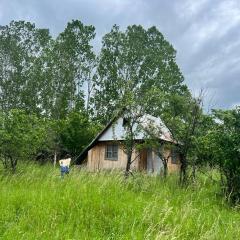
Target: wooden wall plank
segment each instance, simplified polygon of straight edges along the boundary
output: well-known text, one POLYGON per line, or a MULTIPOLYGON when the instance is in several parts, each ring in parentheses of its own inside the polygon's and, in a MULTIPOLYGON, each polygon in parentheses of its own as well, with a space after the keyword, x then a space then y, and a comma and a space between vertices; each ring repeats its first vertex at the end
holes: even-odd
MULTIPOLYGON (((126 168, 127 160, 127 156, 119 144, 118 153, 118 160, 109 160, 105 159, 105 149, 107 144, 111 144, 111 142, 107 142, 100 141, 102 142, 97 143, 92 149, 88 151, 88 156, 87 167, 90 171, 94 171, 102 169, 120 169, 124 170, 126 168)), ((144 171, 146 170, 147 162, 147 149, 143 149, 140 154, 137 150, 133 152, 132 160, 133 159, 137 158, 136 159, 132 164, 131 169, 139 170, 144 171)), ((172 164, 171 159, 170 157, 168 164, 168 166, 169 172, 173 172, 179 170, 180 164, 172 164)), ((164 154, 166 157, 170 154, 170 150, 166 149, 164 149, 164 154)), ((153 150, 153 156, 155 160, 155 156, 156 157, 154 152, 153 150)))

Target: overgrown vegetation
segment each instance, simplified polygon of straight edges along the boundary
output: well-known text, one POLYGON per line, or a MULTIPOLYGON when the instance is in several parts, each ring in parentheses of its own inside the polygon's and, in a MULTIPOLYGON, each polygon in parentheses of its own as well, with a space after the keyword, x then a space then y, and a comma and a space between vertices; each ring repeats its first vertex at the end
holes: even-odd
MULTIPOLYGON (((238 239, 240 235, 239 223, 240 217, 238 209, 229 207, 218 194, 220 185, 203 176, 198 174, 196 183, 186 188, 182 188, 177 185, 178 177, 173 175, 169 177, 164 181, 159 177, 136 173, 134 178, 125 179, 122 173, 114 172, 89 173, 84 170, 74 169, 68 177, 61 179, 59 172, 50 165, 40 166, 20 164, 16 175, 2 175, 1 168, 0 189, 0 239, 8 240, 17 239, 108 239, 187 239, 192 240, 209 239, 238 239)), ((219 180, 218 173, 214 172, 208 172, 215 180, 219 180)))
MULTIPOLYGON (((0 158, 5 168, 15 172, 18 162, 23 162, 27 160, 45 162, 56 162, 59 158, 69 152, 74 160, 108 120, 124 109, 126 113, 126 137, 122 143, 127 154, 126 176, 131 168, 133 150, 137 147, 134 138, 139 130, 133 127, 145 113, 162 119, 169 129, 175 142, 175 148, 181 156, 181 168, 179 177, 181 185, 187 186, 196 175, 196 171, 204 166, 209 165, 219 169, 222 177, 221 186, 232 203, 238 204, 240 200, 240 173, 239 126, 240 119, 239 108, 225 111, 214 110, 208 115, 204 114, 202 107, 202 98, 194 98, 185 84, 183 76, 176 62, 176 51, 158 29, 154 26, 147 29, 136 25, 128 26, 124 32, 118 26, 114 25, 109 33, 103 36, 101 49, 99 53, 93 52, 93 41, 95 37, 95 26, 87 26, 77 19, 69 22, 63 32, 54 39, 50 34, 48 29, 38 29, 33 23, 21 21, 13 21, 8 25, 0 27, 0 158)), ((161 157, 161 144, 152 131, 149 135, 151 146, 157 148, 156 153, 161 157)), ((163 158, 165 178, 167 177, 167 165, 168 157, 163 158)))
POLYGON ((214 122, 205 136, 202 136, 199 140, 199 154, 201 154, 201 157, 206 159, 206 163, 207 162, 219 169, 221 174, 222 186, 226 195, 233 203, 238 204, 240 200, 240 108, 236 108, 235 110, 217 110, 213 111, 213 118, 214 122))

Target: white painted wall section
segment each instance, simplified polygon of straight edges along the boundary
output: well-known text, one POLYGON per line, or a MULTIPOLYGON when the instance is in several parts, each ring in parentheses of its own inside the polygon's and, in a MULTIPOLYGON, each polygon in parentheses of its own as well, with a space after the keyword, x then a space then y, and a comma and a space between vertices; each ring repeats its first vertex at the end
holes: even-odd
MULTIPOLYGON (((159 139, 170 141, 172 141, 171 135, 169 130, 161 120, 161 119, 154 117, 150 115, 144 115, 139 121, 142 128, 142 130, 137 132, 136 135, 135 139, 138 140, 144 139, 144 129, 146 129, 151 126, 152 128, 152 126, 157 129, 159 133, 158 135, 159 139)), ((102 134, 98 140, 99 141, 123 140, 126 138, 124 137, 126 132, 123 126, 123 118, 121 117, 113 124, 102 134)), ((136 123, 133 130, 136 131, 137 125, 136 123)))

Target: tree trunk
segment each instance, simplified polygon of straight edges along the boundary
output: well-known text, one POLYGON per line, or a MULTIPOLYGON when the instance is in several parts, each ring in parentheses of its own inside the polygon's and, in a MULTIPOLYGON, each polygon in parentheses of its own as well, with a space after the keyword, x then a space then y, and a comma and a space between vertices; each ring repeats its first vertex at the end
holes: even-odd
POLYGON ((180 175, 180 183, 181 185, 185 185, 187 182, 187 163, 186 156, 182 154, 180 158, 181 160, 180 175))
POLYGON ((167 162, 165 159, 163 162, 164 170, 163 175, 164 173, 164 177, 166 180, 168 173, 168 169, 167 162))
POLYGON ((16 158, 15 160, 11 157, 10 156, 10 161, 12 172, 15 173, 16 172, 17 160, 16 158))
POLYGON ((195 182, 196 178, 196 164, 194 163, 192 167, 192 178, 195 182))
POLYGON ((56 167, 57 157, 57 151, 54 151, 54 167, 56 167))
POLYGON ((126 167, 125 176, 128 177, 130 172, 131 162, 132 155, 132 151, 129 151, 127 154, 127 163, 126 167))
POLYGON ((8 162, 7 157, 4 157, 3 155, 2 160, 3 166, 6 170, 8 167, 8 162))
POLYGON ((159 151, 156 152, 156 153, 159 158, 161 159, 163 166, 163 173, 164 179, 166 179, 168 174, 168 161, 169 157, 170 156, 166 157, 159 151))

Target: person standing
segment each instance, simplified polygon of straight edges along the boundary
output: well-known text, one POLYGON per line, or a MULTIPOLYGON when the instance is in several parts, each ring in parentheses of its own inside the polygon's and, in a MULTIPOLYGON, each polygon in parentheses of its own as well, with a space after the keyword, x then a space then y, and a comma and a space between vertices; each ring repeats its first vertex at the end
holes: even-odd
POLYGON ((60 167, 61 177, 63 178, 65 174, 69 174, 70 165, 71 161, 71 158, 69 154, 67 154, 64 159, 59 160, 60 167))

